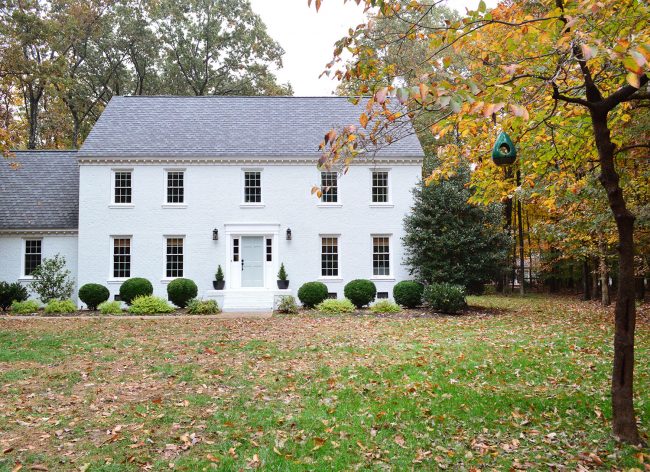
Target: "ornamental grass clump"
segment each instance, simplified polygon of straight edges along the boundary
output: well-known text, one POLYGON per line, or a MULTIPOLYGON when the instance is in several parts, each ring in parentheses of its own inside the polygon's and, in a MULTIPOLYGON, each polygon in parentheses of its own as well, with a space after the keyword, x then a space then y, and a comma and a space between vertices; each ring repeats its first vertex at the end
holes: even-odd
POLYGON ((58 300, 50 300, 45 307, 44 312, 47 314, 69 314, 73 313, 77 311, 77 307, 74 301, 69 299, 65 300, 58 300))
POLYGON ((395 303, 389 300, 380 300, 370 306, 370 311, 376 314, 397 313, 401 312, 401 307, 395 303))
POLYGON ((195 315, 204 315, 217 314, 221 312, 221 311, 216 300, 207 300, 191 299, 187 304, 187 313, 195 315))
POLYGON ((170 313, 174 311, 174 309, 165 299, 151 295, 146 295, 144 296, 139 296, 133 299, 128 309, 129 313, 138 315, 149 314, 159 314, 170 313))
POLYGON ((293 296, 288 295, 286 296, 282 296, 279 301, 275 309, 275 313, 288 314, 297 314, 299 311, 297 303, 293 296))
POLYGON ((102 303, 97 307, 101 314, 106 314, 104 315, 113 314, 123 314, 122 306, 120 301, 106 301, 102 303))
POLYGON ((316 306, 316 310, 323 314, 336 315, 353 313, 357 310, 355 306, 349 299, 345 298, 343 299, 327 299, 323 301, 316 306))

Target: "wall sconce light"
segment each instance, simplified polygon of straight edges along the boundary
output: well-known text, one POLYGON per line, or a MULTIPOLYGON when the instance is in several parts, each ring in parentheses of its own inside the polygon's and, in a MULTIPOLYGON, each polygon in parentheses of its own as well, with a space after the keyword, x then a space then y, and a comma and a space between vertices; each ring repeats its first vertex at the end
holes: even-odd
POLYGON ((218 229, 214 228, 212 234, 212 239, 215 241, 219 240, 218 229))
POLYGON ((287 228, 286 233, 286 240, 291 240, 292 238, 292 232, 290 228, 287 228))

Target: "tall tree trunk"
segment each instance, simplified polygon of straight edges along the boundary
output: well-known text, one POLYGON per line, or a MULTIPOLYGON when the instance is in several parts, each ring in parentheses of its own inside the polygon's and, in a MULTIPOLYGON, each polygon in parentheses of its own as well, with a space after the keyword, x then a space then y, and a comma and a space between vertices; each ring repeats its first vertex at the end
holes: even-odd
POLYGON ((586 301, 591 300, 591 293, 590 274, 589 267, 588 258, 583 259, 582 270, 583 294, 582 300, 586 301))
POLYGON ((607 264, 606 259, 606 253, 604 241, 601 239, 599 242, 599 276, 601 284, 601 304, 604 306, 609 306, 611 303, 609 288, 609 280, 607 264))
POLYGON ((598 279, 599 281, 598 272, 598 258, 592 258, 593 265, 591 273, 592 289, 592 295, 594 300, 598 298, 599 294, 598 279))
POLYGON ((593 106, 590 111, 601 168, 600 181, 607 193, 609 204, 616 222, 618 234, 619 269, 617 298, 615 312, 614 361, 612 375, 612 423, 614 436, 621 441, 636 444, 641 443, 637 426, 633 402, 634 338, 636 318, 634 279, 634 215, 627 209, 622 190, 619 184, 619 177, 614 164, 614 145, 611 140, 607 120, 608 110, 593 106))
MULTIPOLYGON (((524 247, 523 218, 522 220, 522 205, 521 200, 518 196, 517 201, 517 221, 518 225, 519 247, 520 272, 521 280, 520 291, 520 295, 525 295, 525 270, 524 247)), ((521 175, 519 170, 517 170, 516 175, 516 182, 518 187, 520 187, 521 175)))

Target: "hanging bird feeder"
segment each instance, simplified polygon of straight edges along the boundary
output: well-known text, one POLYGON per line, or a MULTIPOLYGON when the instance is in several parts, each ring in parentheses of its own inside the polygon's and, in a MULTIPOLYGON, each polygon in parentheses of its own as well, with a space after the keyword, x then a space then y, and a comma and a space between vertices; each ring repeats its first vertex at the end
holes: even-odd
POLYGON ((506 132, 501 132, 497 138, 492 153, 492 158, 495 164, 499 166, 514 164, 517 155, 515 146, 506 132))

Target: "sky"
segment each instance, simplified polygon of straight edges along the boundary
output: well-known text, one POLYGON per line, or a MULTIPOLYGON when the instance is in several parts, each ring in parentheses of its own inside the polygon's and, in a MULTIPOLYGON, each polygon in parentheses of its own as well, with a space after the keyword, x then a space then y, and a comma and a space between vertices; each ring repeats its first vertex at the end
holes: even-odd
MULTIPOLYGON (((324 0, 318 14, 313 6, 308 9, 307 0, 250 0, 254 11, 261 16, 267 27, 270 36, 280 43, 285 51, 283 58, 283 68, 275 72, 281 83, 291 82, 296 96, 318 96, 331 95, 339 82, 325 76, 318 78, 332 57, 335 42, 347 34, 348 29, 364 22, 363 8, 358 6, 351 0, 324 0)), ((447 4, 464 14, 466 7, 474 9, 478 6, 479 0, 447 0, 447 4)), ((485 1, 489 7, 496 5, 496 0, 485 1)))

